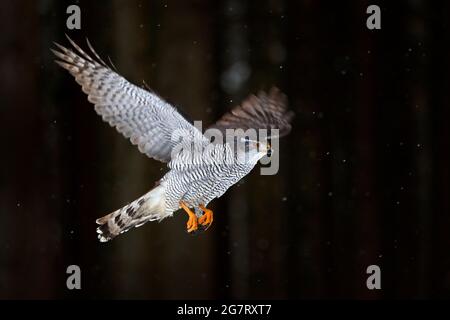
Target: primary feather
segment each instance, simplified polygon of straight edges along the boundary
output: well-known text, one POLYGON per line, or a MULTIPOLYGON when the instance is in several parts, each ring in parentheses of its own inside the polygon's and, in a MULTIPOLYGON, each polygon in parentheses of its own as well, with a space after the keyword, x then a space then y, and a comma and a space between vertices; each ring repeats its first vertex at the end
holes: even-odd
MULTIPOLYGON (((210 136, 205 136, 181 115, 177 110, 154 93, 141 88, 131 83, 110 68, 99 56, 88 42, 93 58, 85 52, 69 38, 72 49, 56 44, 58 50, 52 50, 59 59, 55 62, 68 71, 82 87, 88 98, 95 106, 95 110, 103 119, 138 146, 139 150, 150 157, 168 163, 169 171, 158 181, 157 186, 136 200, 101 218, 97 219, 99 238, 102 242, 108 241, 120 234, 149 221, 160 220, 171 215, 180 208, 181 202, 189 208, 206 207, 211 200, 224 194, 226 190, 248 174, 269 148, 265 142, 258 144, 248 141, 249 149, 234 149, 228 141, 210 143, 210 136), (192 153, 186 152, 194 143, 199 149, 192 153), (261 144, 266 148, 260 151, 261 144)), ((263 92, 252 95, 217 121, 211 128, 217 129, 226 136, 227 129, 279 129, 278 137, 290 132, 293 113, 287 109, 286 97, 278 89, 274 88, 268 94, 263 92)))
POLYGON ((149 157, 168 163, 171 159, 171 151, 178 141, 172 141, 172 133, 179 128, 197 136, 201 136, 200 132, 173 107, 158 96, 131 83, 111 69, 102 61, 89 44, 91 50, 96 59, 92 58, 69 38, 69 40, 75 51, 56 44, 59 50, 51 50, 60 59, 55 62, 70 72, 81 86, 83 91, 88 95, 88 100, 95 105, 95 110, 104 120, 114 127, 134 144, 138 146, 139 150, 149 157))

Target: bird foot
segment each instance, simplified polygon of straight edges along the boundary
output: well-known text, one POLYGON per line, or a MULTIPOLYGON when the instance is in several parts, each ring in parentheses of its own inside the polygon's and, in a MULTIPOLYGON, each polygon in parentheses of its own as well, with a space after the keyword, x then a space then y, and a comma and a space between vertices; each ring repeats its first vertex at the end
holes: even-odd
POLYGON ((182 209, 188 214, 189 218, 187 222, 187 232, 190 233, 194 233, 197 229, 198 231, 198 221, 196 216, 195 213, 190 210, 184 202, 180 202, 180 205, 182 209))
POLYGON ((189 218, 186 225, 188 233, 193 234, 199 231, 206 231, 211 225, 213 221, 213 211, 207 208, 203 205, 198 206, 204 213, 199 219, 192 210, 182 201, 180 203, 180 207, 188 214, 189 218))
POLYGON ((194 216, 190 216, 188 221, 187 224, 187 232, 190 233, 194 232, 198 229, 198 225, 197 218, 194 214, 194 216))
POLYGON ((213 211, 209 209, 202 205, 200 205, 200 207, 204 212, 204 214, 198 219, 198 223, 200 223, 204 228, 204 230, 207 230, 211 225, 213 221, 213 211))

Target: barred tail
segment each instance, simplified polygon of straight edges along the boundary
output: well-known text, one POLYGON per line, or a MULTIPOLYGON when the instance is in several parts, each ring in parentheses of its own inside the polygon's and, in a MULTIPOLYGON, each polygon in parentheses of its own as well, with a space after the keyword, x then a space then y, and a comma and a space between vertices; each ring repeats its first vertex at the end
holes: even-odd
POLYGON ((101 242, 106 242, 112 239, 118 235, 127 231, 134 227, 138 227, 149 221, 160 220, 165 218, 165 186, 161 184, 141 197, 118 210, 111 213, 96 220, 96 223, 100 225, 97 229, 98 237, 101 242))

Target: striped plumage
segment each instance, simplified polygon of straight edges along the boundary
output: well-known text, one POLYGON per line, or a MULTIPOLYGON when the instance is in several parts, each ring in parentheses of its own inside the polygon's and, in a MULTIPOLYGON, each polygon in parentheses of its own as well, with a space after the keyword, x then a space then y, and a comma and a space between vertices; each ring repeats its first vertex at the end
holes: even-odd
MULTIPOLYGON (((95 110, 102 118, 126 137, 149 157, 168 163, 169 170, 152 190, 129 204, 97 220, 100 241, 107 241, 124 232, 150 221, 163 219, 170 216, 184 205, 189 208, 204 208, 213 199, 221 196, 229 188, 250 172, 255 165, 270 149, 265 141, 245 141, 241 147, 223 141, 210 143, 210 136, 205 136, 170 105, 154 93, 133 85, 106 65, 87 42, 94 57, 93 59, 70 39, 69 41, 75 50, 56 44, 58 50, 52 50, 59 59, 57 63, 72 74, 88 96, 88 100, 95 105, 95 110)), ((256 96, 252 95, 240 105, 223 116, 212 128, 225 132, 226 129, 280 129, 280 136, 289 132, 292 113, 287 110, 285 96, 275 88, 268 94, 261 92, 256 96)))
MULTIPOLYGON (((239 163, 236 159, 236 155, 233 151, 228 143, 222 144, 214 145, 215 150, 214 154, 208 153, 208 160, 213 159, 212 163, 204 163, 207 161, 190 161, 189 156, 183 157, 182 153, 176 154, 174 158, 168 165, 171 170, 162 178, 161 183, 167 186, 168 193, 167 203, 169 212, 178 209, 178 204, 180 200, 185 201, 189 207, 197 207, 201 204, 207 206, 212 199, 219 197, 229 188, 250 172, 260 158, 266 154, 266 150, 260 152, 260 156, 255 157, 253 160, 246 163, 239 163), (225 155, 231 159, 230 163, 224 159, 225 155)), ((258 153, 255 149, 253 152, 258 153)))

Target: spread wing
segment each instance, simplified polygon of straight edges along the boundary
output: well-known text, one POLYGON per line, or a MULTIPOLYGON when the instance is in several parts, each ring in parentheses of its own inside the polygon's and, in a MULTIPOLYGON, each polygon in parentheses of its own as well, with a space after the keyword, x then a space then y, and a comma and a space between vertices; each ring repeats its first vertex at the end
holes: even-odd
POLYGON ((178 141, 172 141, 172 134, 175 130, 180 129, 193 135, 193 139, 204 139, 200 131, 189 122, 172 106, 158 96, 131 83, 108 67, 87 42, 94 59, 85 52, 69 38, 68 38, 74 49, 69 49, 55 43, 59 50, 51 50, 60 60, 54 61, 59 65, 70 72, 81 86, 83 91, 88 95, 88 100, 95 105, 95 110, 104 120, 114 127, 134 144, 138 146, 139 150, 149 157, 168 163, 171 159, 171 152, 178 141))
POLYGON ((291 129, 291 122, 295 113, 287 109, 287 98, 278 88, 272 88, 269 93, 261 91, 256 95, 251 95, 240 104, 225 114, 214 124, 207 129, 212 128, 220 130, 225 135, 227 129, 243 129, 244 131, 248 129, 268 129, 270 138, 280 137, 288 134, 291 129), (270 134, 270 129, 279 129, 279 133, 275 136, 274 134, 270 134))

